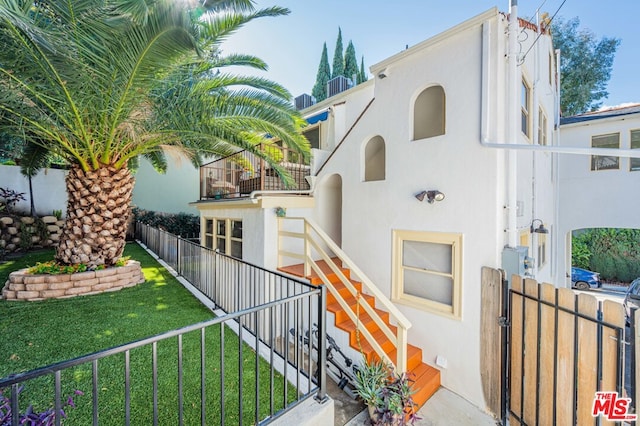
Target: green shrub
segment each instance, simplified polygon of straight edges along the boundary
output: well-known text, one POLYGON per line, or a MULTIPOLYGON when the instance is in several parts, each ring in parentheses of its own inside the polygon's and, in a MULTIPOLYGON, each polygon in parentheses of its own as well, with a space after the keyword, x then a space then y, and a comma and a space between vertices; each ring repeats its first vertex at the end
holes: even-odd
MULTIPOLYGON (((89 269, 86 264, 64 265, 59 264, 52 260, 47 262, 37 262, 35 266, 29 267, 27 271, 30 274, 38 275, 39 274, 58 275, 63 274, 70 274, 84 272, 89 270, 101 270, 105 269, 105 265, 99 265, 92 269, 89 269)), ((117 261, 115 265, 117 267, 125 266, 130 259, 130 256, 124 256, 117 261)))
POLYGON ((612 257, 616 272, 616 277, 618 281, 629 282, 635 278, 632 275, 630 266, 632 261, 627 257, 616 255, 612 256, 612 257))
POLYGON ((585 269, 589 269, 589 264, 592 253, 589 247, 588 240, 585 236, 587 234, 581 234, 578 236, 572 238, 572 266, 579 267, 585 269))
POLYGON ((572 239, 572 265, 599 272, 604 280, 616 280, 624 282, 629 282, 640 276, 640 229, 593 228, 574 232, 572 239))
POLYGON ((172 234, 184 237, 192 237, 199 236, 200 230, 200 220, 199 216, 183 212, 175 214, 165 213, 161 213, 135 208, 132 210, 135 221, 139 221, 153 227, 162 229, 172 234))
POLYGON ((30 226, 24 223, 19 223, 19 236, 20 240, 19 244, 20 248, 24 250, 29 250, 33 246, 33 242, 32 238, 33 234, 30 226))

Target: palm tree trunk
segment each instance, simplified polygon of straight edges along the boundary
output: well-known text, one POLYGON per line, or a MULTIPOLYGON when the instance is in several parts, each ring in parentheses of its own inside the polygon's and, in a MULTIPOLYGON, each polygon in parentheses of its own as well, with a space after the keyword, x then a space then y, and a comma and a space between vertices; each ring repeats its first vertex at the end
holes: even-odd
POLYGON ((32 217, 35 216, 35 210, 33 192, 32 181, 32 177, 30 174, 28 177, 29 188, 30 204, 30 214, 32 217))
POLYGON ((112 266, 121 256, 124 249, 129 211, 134 183, 134 178, 127 168, 116 169, 106 165, 94 171, 85 172, 78 166, 73 166, 66 179, 66 187, 68 196, 67 217, 56 253, 56 261, 65 264, 75 264, 82 263, 94 268, 99 265, 112 266))

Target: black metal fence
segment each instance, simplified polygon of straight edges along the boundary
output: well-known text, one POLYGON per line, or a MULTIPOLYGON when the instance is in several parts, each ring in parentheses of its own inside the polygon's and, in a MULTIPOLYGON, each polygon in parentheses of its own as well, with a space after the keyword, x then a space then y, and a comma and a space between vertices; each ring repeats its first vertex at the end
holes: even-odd
POLYGON ((141 419, 153 419, 153 424, 247 424, 268 423, 312 396, 321 402, 326 398, 325 375, 325 315, 326 297, 324 288, 314 286, 215 252, 191 242, 142 224, 136 224, 136 236, 149 248, 211 300, 224 313, 211 320, 78 358, 0 379, 0 390, 7 394, 11 413, 10 425, 18 425, 28 410, 29 400, 28 392, 21 392, 22 388, 36 389, 41 394, 51 394, 55 425, 61 425, 68 394, 75 388, 91 389, 76 406, 64 424, 140 424, 141 419), (319 325, 318 360, 314 359, 298 339, 290 338, 289 329, 309 329, 314 323, 319 325), (120 369, 122 380, 117 386, 102 384, 100 371, 120 369), (158 371, 158 360, 168 356, 176 366, 169 371, 158 371))

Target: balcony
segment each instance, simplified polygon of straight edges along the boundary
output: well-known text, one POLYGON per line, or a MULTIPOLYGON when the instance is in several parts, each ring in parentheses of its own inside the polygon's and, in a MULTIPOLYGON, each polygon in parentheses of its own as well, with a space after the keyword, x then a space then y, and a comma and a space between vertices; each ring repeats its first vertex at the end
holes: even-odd
POLYGON ((262 159, 247 151, 242 151, 204 165, 200 167, 200 200, 216 200, 248 197, 253 191, 309 190, 310 186, 305 177, 310 175, 310 166, 300 153, 276 145, 270 144, 262 149, 271 150, 274 158, 279 159, 278 165, 290 175, 292 181, 287 185, 272 166, 262 159))

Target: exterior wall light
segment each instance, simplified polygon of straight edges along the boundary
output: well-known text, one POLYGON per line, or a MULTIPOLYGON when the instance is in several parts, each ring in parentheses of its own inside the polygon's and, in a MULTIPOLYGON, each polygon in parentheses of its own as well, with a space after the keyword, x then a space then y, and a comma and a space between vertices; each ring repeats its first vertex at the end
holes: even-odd
POLYGON ((549 229, 545 228, 543 222, 539 219, 534 219, 531 224, 530 229, 530 233, 549 234, 549 229), (535 225, 534 225, 536 221, 540 223, 539 227, 535 229, 535 225))
POLYGON ((424 201, 426 197, 426 199, 428 203, 433 204, 435 200, 436 201, 441 201, 445 198, 445 194, 437 190, 431 190, 427 191, 422 191, 414 196, 414 197, 420 201, 424 201))

